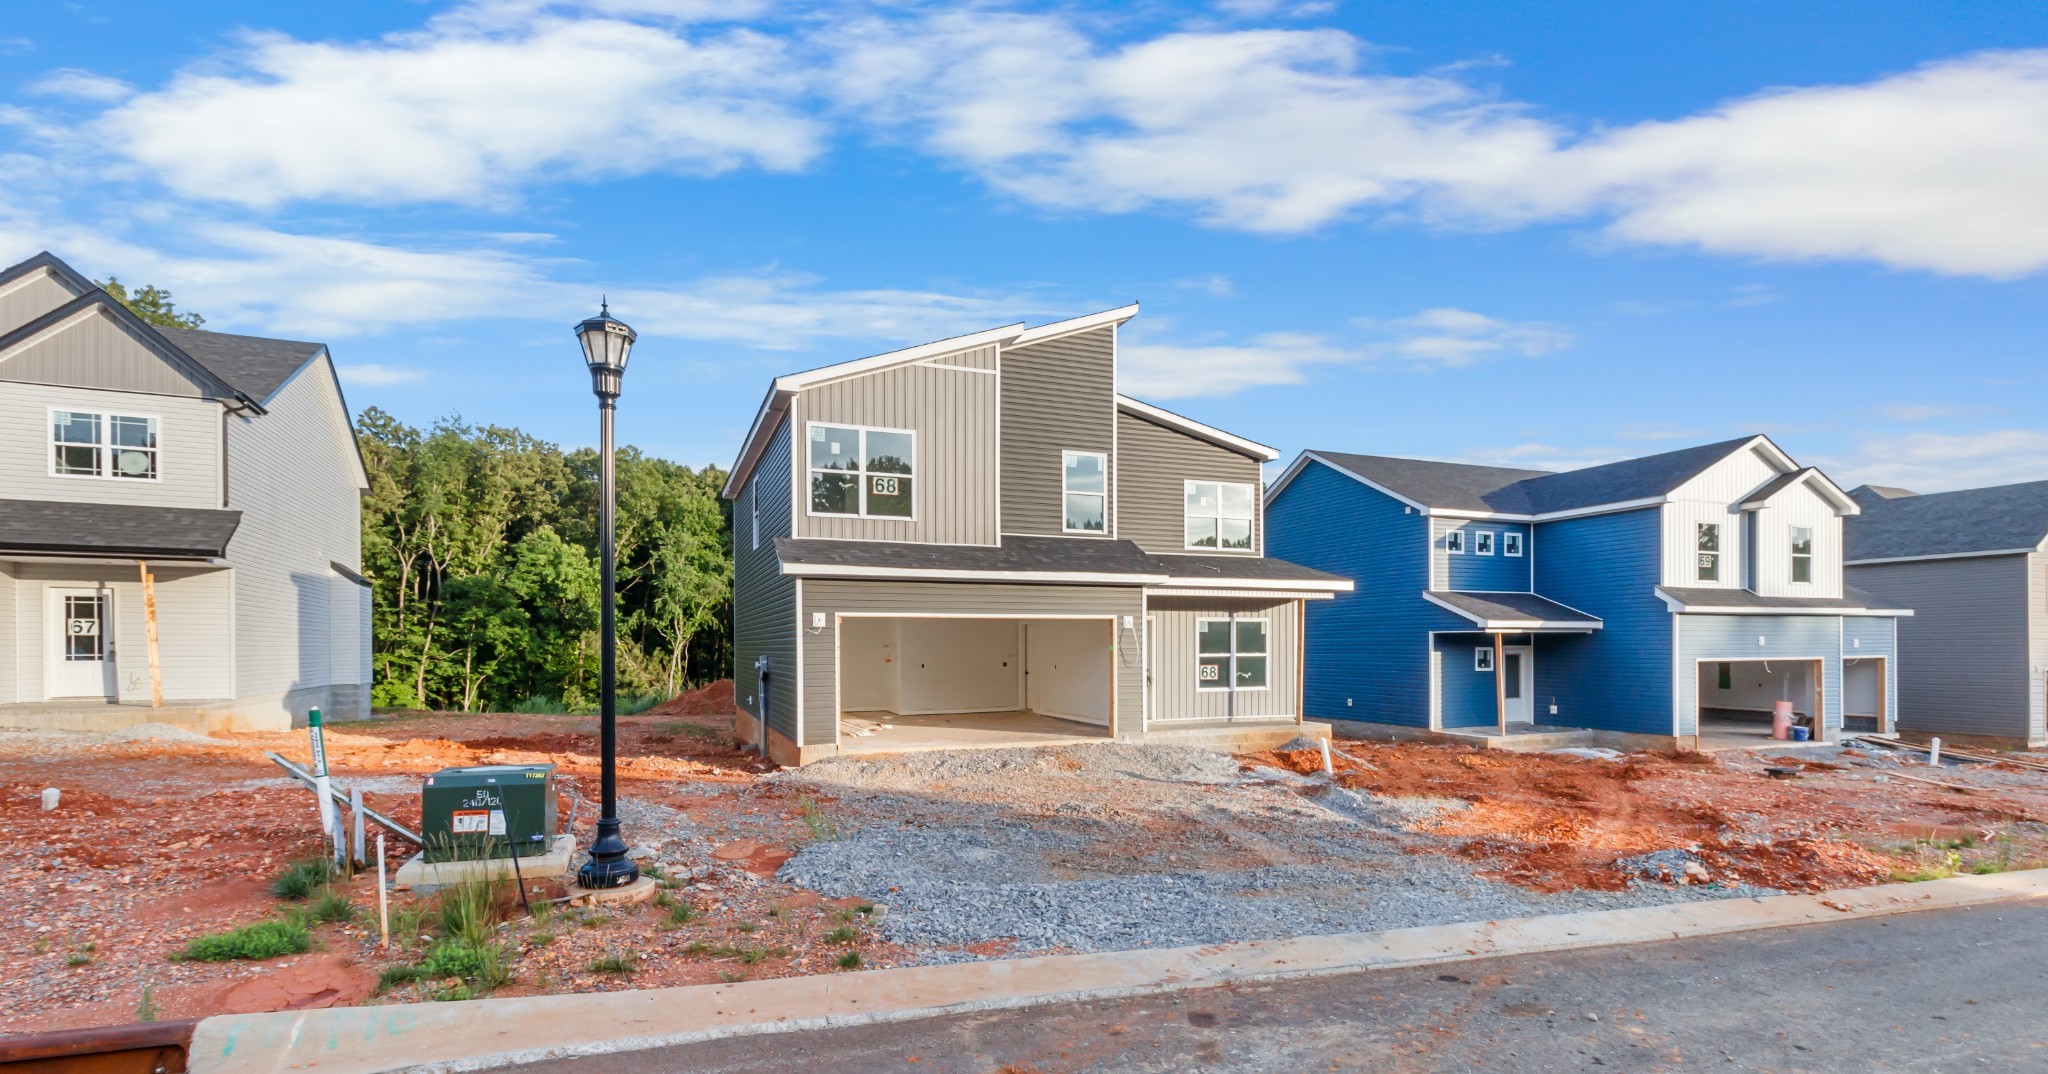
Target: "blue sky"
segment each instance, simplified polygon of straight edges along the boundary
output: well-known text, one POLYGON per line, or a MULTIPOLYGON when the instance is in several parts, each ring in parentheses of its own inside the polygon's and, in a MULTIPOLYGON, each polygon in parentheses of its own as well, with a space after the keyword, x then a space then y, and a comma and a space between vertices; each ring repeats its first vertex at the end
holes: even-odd
POLYGON ((2048 477, 2048 196, 2048 5, 1844 3, 1375 3, 1282 0, 1074 5, 779 4, 766 0, 476 0, 449 4, 55 4, 0 27, 0 260, 51 248, 90 274, 165 285, 218 329, 330 342, 357 410, 375 404, 417 423, 453 412, 576 445, 593 439, 594 413, 569 329, 604 293, 641 334, 620 417, 624 439, 683 461, 728 463, 770 375, 986 327, 1144 303, 1124 335, 1126 390, 1268 443, 1527 466, 1574 466, 1762 430, 1842 480, 1936 489, 2048 477))

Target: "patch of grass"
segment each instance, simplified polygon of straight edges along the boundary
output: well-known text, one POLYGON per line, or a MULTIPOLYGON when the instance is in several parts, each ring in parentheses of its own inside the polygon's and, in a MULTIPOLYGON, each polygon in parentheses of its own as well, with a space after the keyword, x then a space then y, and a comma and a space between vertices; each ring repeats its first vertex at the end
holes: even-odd
POLYGON ((92 962, 91 955, 87 952, 75 950, 67 955, 66 962, 67 967, 76 968, 88 965, 92 962))
POLYGON ((420 939, 424 931, 424 923, 430 908, 424 905, 414 905, 393 910, 391 929, 393 940, 403 945, 409 945, 420 939))
POLYGON ((711 949, 711 945, 702 941, 693 941, 683 948, 684 953, 688 955, 698 955, 708 953, 711 949))
POLYGON ((682 901, 677 901, 668 907, 667 919, 666 924, 673 926, 687 925, 699 917, 699 912, 692 904, 682 901))
POLYGON ((860 967, 862 960, 859 951, 849 950, 837 956, 836 964, 842 969, 851 970, 860 967))
POLYGON ((856 912, 863 915, 873 915, 877 908, 875 904, 871 902, 864 902, 854 908, 856 912))
POLYGON ((222 933, 211 934, 191 940, 184 950, 172 956, 176 960, 213 962, 237 960, 262 960, 309 951, 312 945, 311 933, 302 922, 279 919, 263 922, 222 933))
POLYGON ((734 923, 733 928, 737 931, 743 934, 751 934, 758 930, 758 925, 752 922, 742 922, 734 923))
POLYGON ((735 983, 747 980, 749 975, 734 971, 720 970, 717 975, 723 983, 735 983))
POLYGON ((500 897, 507 884, 500 877, 478 877, 440 888, 431 913, 441 937, 462 941, 471 947, 480 949, 490 945, 496 935, 500 897))
POLYGON ((332 875, 332 864, 326 858, 303 858, 291 862, 279 876, 270 883, 269 890, 273 896, 289 901, 303 901, 328 885, 332 875))
POLYGON ((426 972, 417 965, 411 964, 401 964, 384 968, 380 973, 376 991, 380 994, 394 988, 426 979, 426 972))
POLYGON ((46 954, 51 949, 52 943, 51 939, 46 936, 41 936, 36 939, 32 946, 33 953, 39 955, 46 954))
POLYGON ((780 946, 770 947, 743 945, 712 945, 699 942, 688 945, 684 950, 686 954, 706 955, 714 959, 736 961, 746 965, 756 965, 774 958, 789 957, 792 953, 790 948, 780 946))
POLYGON ((639 956, 631 952, 623 953, 607 953, 592 961, 589 967, 590 972, 618 975, 632 974, 638 969, 639 956))
POLYGON ((586 928, 601 928, 609 924, 609 918, 599 914, 585 914, 579 920, 579 924, 586 928))
POLYGON ((807 796, 799 800, 800 816, 813 841, 823 842, 836 841, 841 837, 835 824, 825 814, 817 802, 807 796))
POLYGON ((307 909, 308 914, 313 921, 323 923, 337 923, 352 920, 356 914, 356 908, 343 893, 329 886, 312 900, 307 909))
POLYGON ((135 1012, 135 1020, 140 1023, 152 1023, 158 1021, 163 1010, 155 1001, 153 997, 154 983, 145 983, 142 988, 140 1001, 135 1012))
POLYGON ((850 926, 842 925, 832 930, 825 935, 825 942, 832 944, 851 944, 858 938, 858 931, 850 926))
POLYGON ((657 862, 646 862, 638 864, 639 872, 658 881, 666 879, 668 875, 665 869, 657 862))

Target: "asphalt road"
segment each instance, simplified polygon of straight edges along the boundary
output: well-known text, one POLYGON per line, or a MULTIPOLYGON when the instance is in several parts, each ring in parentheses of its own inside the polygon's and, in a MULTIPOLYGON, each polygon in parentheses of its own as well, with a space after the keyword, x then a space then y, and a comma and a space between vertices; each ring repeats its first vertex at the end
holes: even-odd
POLYGON ((1078 1074, 1082 1072, 1373 1072, 1734 1071, 1768 1073, 1890 1071, 2048 1071, 2048 904, 2008 904, 1621 948, 1472 961, 1448 965, 801 1033, 767 1035, 508 1068, 526 1074, 868 1074, 1078 1074))

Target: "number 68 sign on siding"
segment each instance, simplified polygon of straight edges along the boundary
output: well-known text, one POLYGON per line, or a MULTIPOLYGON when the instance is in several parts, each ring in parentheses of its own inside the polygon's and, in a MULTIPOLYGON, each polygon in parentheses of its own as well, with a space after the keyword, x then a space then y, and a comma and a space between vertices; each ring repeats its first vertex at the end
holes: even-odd
POLYGON ((894 476, 870 475, 870 495, 887 496, 899 495, 900 479, 894 476))

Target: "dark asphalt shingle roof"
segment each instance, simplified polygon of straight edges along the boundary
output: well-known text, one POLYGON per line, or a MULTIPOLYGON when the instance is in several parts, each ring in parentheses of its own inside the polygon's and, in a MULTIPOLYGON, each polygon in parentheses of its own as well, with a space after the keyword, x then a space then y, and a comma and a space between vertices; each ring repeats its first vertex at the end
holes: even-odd
POLYGON ((1538 620, 1548 622, 1600 625, 1601 619, 1532 593, 1441 591, 1431 590, 1428 596, 1484 620, 1538 620))
POLYGON ((190 329, 157 327, 156 331, 230 385, 260 403, 266 403, 289 378, 325 348, 319 343, 282 340, 190 329))
POLYGON ((1863 513, 1845 520, 1846 561, 1960 554, 2037 548, 2048 535, 2048 480, 1958 491, 1895 497, 1857 495, 1863 513))
POLYGON ((777 559, 784 565, 867 567, 943 571, 1000 571, 1046 573, 1083 573, 1159 577, 1165 573, 1160 565, 1131 541, 1111 539, 1006 536, 1000 546, 943 545, 873 541, 828 540, 775 537, 777 559))
POLYGON ((1754 436, 1735 439, 1565 472, 1516 469, 1321 451, 1313 454, 1426 507, 1522 514, 1540 514, 1663 496, 1753 440, 1754 436))
POLYGON ((1280 559, 1264 557, 1174 553, 1151 556, 1176 581, 1211 579, 1223 580, 1290 581, 1309 583, 1350 582, 1346 578, 1280 559))
POLYGON ((1855 587, 1845 586, 1843 598, 1776 596, 1763 596, 1748 590, 1659 586, 1658 590, 1687 608, 1735 608, 1763 611, 1775 609, 1803 609, 1853 611, 1864 610, 1897 610, 1895 606, 1855 587))
POLYGON ((240 511, 58 501, 0 500, 0 552, 137 556, 146 557, 217 558, 223 556, 242 516, 240 511))

